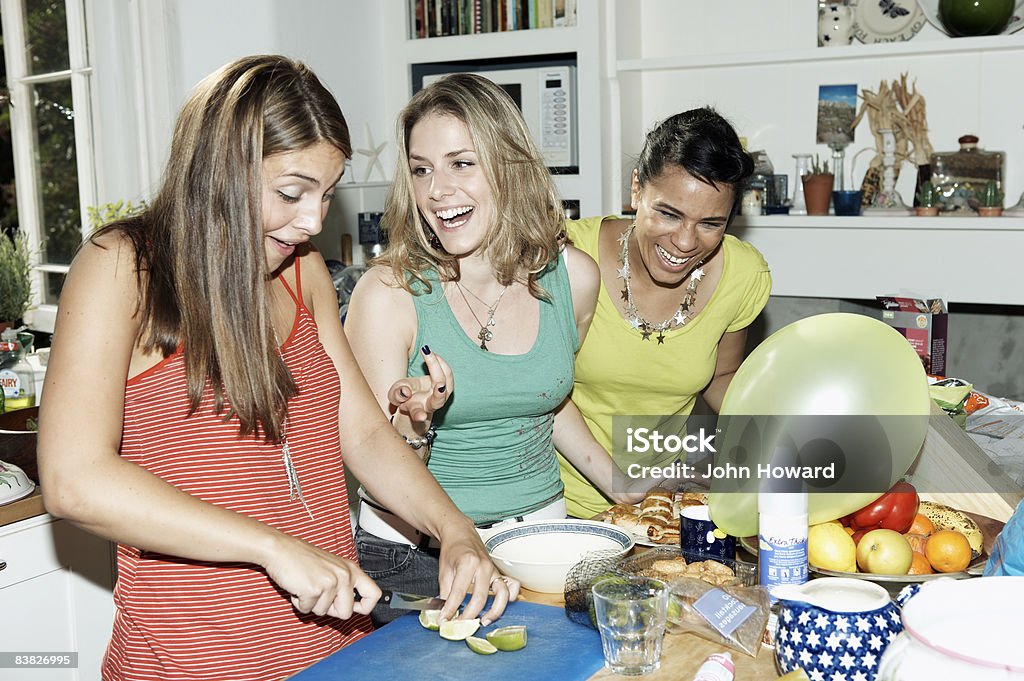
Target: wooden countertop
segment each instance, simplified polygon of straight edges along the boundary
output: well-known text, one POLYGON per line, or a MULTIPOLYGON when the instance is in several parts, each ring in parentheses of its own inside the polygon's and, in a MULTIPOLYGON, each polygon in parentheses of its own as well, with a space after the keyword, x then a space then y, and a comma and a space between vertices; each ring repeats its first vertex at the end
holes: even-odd
POLYGON ((43 503, 42 493, 38 487, 30 495, 18 500, 4 505, 0 505, 0 526, 4 526, 16 522, 46 513, 43 503))
MULTIPOLYGON (((666 634, 664 641, 660 667, 656 672, 642 677, 651 681, 682 681, 690 679, 694 676, 702 663, 710 654, 725 652, 727 648, 692 634, 666 634)), ((762 646, 757 656, 752 657, 737 651, 731 651, 736 670, 736 679, 774 679, 779 677, 774 660, 774 649, 762 646)), ((535 592, 523 589, 520 598, 526 601, 564 607, 564 600, 562 594, 548 594, 535 592)), ((606 669, 602 669, 590 677, 590 681, 631 678, 615 674, 606 669)))

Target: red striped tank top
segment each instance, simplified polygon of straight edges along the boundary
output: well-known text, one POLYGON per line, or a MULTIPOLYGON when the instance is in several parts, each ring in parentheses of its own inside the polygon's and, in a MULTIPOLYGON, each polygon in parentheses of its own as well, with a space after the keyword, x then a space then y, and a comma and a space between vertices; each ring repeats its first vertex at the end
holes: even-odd
MULTIPOLYGON (((279 349, 300 391, 289 403, 286 437, 310 515, 298 499, 291 500, 281 447, 251 436, 239 438, 237 418, 225 422, 214 412, 212 391, 207 391, 198 410, 189 417, 183 354, 179 351, 126 383, 121 455, 197 498, 249 516, 352 561, 356 561, 338 434, 339 375, 318 339, 316 322, 302 303, 299 265, 296 259, 296 293, 281 279, 298 308, 290 335, 279 349)), ((313 663, 372 630, 369 620, 357 614, 348 620, 301 614, 258 565, 238 563, 210 563, 178 558, 118 545, 118 579, 114 592, 115 622, 103 669, 104 679, 132 680, 213 679, 281 679, 313 663)))

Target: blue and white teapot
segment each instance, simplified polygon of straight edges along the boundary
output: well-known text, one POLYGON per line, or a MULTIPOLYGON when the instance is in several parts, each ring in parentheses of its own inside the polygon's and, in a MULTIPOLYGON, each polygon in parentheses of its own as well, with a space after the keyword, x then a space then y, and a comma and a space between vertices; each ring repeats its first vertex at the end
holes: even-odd
POLYGON ((775 652, 778 667, 785 673, 801 667, 812 680, 845 679, 871 681, 875 679, 880 659, 887 646, 903 630, 899 607, 892 602, 885 588, 870 581, 852 578, 827 577, 815 579, 801 585, 780 585, 772 588, 772 595, 780 600, 775 652))

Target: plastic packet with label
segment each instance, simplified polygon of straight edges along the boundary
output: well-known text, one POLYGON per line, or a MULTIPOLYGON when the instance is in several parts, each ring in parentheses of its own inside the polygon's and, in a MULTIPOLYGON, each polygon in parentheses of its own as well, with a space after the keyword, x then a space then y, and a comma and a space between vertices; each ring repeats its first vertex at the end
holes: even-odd
POLYGON ((762 586, 734 585, 717 586, 695 577, 682 577, 670 583, 667 632, 672 633, 692 633, 713 642, 754 657, 758 654, 770 613, 770 599, 767 590, 762 586))

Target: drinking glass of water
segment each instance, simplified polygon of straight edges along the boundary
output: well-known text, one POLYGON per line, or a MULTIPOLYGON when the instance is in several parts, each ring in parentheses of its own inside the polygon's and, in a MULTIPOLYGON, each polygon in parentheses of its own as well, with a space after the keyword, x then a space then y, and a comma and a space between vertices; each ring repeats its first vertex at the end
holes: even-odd
POLYGON ((669 586, 664 582, 656 579, 632 576, 628 577, 610 577, 599 582, 592 587, 596 619, 602 642, 605 665, 613 673, 623 675, 640 675, 652 672, 659 668, 663 637, 665 633, 669 586))

